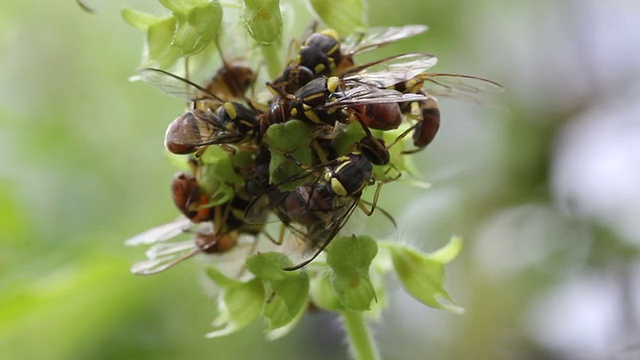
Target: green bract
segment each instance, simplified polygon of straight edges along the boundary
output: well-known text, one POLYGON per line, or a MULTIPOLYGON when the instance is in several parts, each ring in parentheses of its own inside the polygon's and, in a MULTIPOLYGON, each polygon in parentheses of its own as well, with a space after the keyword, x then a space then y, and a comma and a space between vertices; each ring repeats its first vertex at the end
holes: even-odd
POLYGON ((329 249, 328 249, 327 262, 333 271, 333 276, 332 281, 337 295, 342 305, 349 310, 356 310, 361 311, 370 309, 371 301, 375 299, 376 295, 372 284, 369 278, 369 267, 377 252, 377 242, 368 236, 353 236, 351 237, 339 237, 333 240, 329 249))
POLYGON ((242 22, 249 33, 258 44, 265 45, 271 44, 281 39, 283 28, 283 23, 279 5, 279 0, 244 0, 245 7, 242 13, 242 22))
POLYGON ((412 296, 426 305, 456 313, 463 313, 462 308, 444 303, 440 300, 452 301, 451 297, 444 289, 444 282, 445 278, 444 265, 453 260, 458 254, 462 247, 462 240, 454 236, 446 246, 431 254, 424 254, 400 244, 387 244, 387 247, 390 252, 394 268, 403 286, 412 296))
POLYGON ((217 269, 211 268, 208 271, 209 277, 218 284, 221 289, 221 294, 218 298, 218 317, 214 320, 213 325, 219 328, 218 330, 208 333, 206 337, 216 337, 228 335, 242 329, 256 320, 261 313, 264 306, 265 296, 265 291, 262 283, 259 279, 255 279, 245 282, 241 282, 230 279, 223 275, 217 269))
POLYGON ((161 0, 160 3, 172 12, 172 16, 166 17, 158 17, 125 7, 122 10, 122 16, 130 25, 147 32, 144 64, 155 63, 161 68, 166 68, 172 65, 180 58, 197 54, 208 46, 216 39, 222 19, 222 7, 218 1, 198 0, 181 1, 161 0))
POLYGON ((265 253, 252 256, 247 259, 247 267, 257 278, 261 279, 265 287, 265 292, 267 295, 267 301, 264 311, 264 315, 270 322, 268 330, 273 330, 287 325, 293 321, 300 319, 299 313, 305 311, 308 300, 309 284, 308 274, 305 272, 292 272, 283 270, 284 267, 289 267, 293 265, 289 259, 284 255, 280 253, 265 253))

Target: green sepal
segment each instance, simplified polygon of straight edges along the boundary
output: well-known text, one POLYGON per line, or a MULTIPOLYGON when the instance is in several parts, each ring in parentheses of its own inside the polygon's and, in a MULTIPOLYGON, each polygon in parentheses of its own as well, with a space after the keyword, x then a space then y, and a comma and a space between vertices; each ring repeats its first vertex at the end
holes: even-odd
POLYGON ((263 311, 265 298, 265 291, 261 279, 253 279, 246 282, 241 282, 229 285, 223 289, 218 299, 218 316, 212 325, 218 329, 205 335, 206 337, 211 338, 229 335, 246 327, 258 318, 263 311))
POLYGON ((341 300, 337 295, 332 280, 333 274, 330 272, 325 272, 311 280, 310 294, 312 303, 319 308, 329 311, 336 312, 341 312, 347 309, 345 307, 342 303, 341 300))
POLYGON ((146 30, 153 24, 163 20, 163 18, 150 14, 138 11, 125 6, 121 10, 121 14, 123 18, 127 23, 136 28, 142 30, 146 30))
POLYGON ((241 17, 243 24, 251 36, 258 44, 265 45, 271 44, 281 39, 283 31, 283 22, 279 4, 279 0, 244 0, 244 8, 241 17))
POLYGON ((333 272, 332 282, 337 295, 341 302, 347 309, 361 311, 370 309, 371 301, 376 298, 375 291, 369 277, 369 268, 373 259, 377 253, 377 242, 370 237, 366 236, 360 236, 344 237, 335 238, 328 249, 327 262, 333 272))
POLYGON ((335 29, 340 35, 346 35, 358 31, 363 31, 366 27, 366 12, 364 0, 309 0, 310 4, 320 19, 329 27, 335 29))
POLYGON ((151 63, 161 68, 167 68, 174 64, 179 58, 194 55, 202 51, 210 45, 216 39, 222 20, 222 7, 218 1, 198 0, 179 1, 161 0, 161 4, 173 12, 171 17, 159 17, 134 10, 126 7, 122 9, 122 15, 126 22, 139 29, 146 30, 146 52, 143 61, 147 67, 151 63))
POLYGON ((208 278, 212 280, 216 285, 222 289, 240 285, 242 282, 235 279, 227 276, 220 271, 214 266, 208 266, 205 271, 208 278))
POLYGON ((152 24, 151 24, 147 30, 146 46, 147 52, 145 62, 152 62, 157 63, 159 67, 166 68, 170 66, 178 60, 182 54, 179 49, 171 45, 173 41, 173 37, 177 24, 176 17, 168 17, 152 24))
POLYGON ((453 301, 449 294, 444 290, 445 274, 444 265, 453 260, 460 253, 462 246, 462 240, 458 237, 453 237, 447 245, 432 254, 427 254, 419 252, 404 245, 396 243, 391 243, 387 244, 390 252, 393 265, 402 285, 408 293, 421 302, 428 306, 456 313, 461 313, 465 310, 457 306, 451 304, 453 301))
POLYGON ((303 271, 286 271, 282 269, 293 265, 289 259, 281 253, 269 252, 255 255, 248 258, 246 262, 248 270, 263 282, 266 296, 266 303, 263 315, 269 322, 268 331, 284 327, 295 321, 299 320, 300 316, 299 313, 305 309, 308 303, 309 281, 308 274, 303 271))
POLYGON ((265 135, 264 142, 273 150, 283 153, 290 153, 304 147, 308 147, 311 142, 313 131, 307 124, 299 120, 291 120, 286 122, 272 125, 268 128, 265 135))
MULTIPOLYGON (((299 120, 293 120, 280 124, 273 124, 268 129, 264 140, 271 150, 270 173, 270 183, 277 184, 303 171, 296 163, 286 157, 284 154, 289 154, 295 159, 303 164, 309 164, 311 161, 311 154, 309 147, 312 136, 312 131, 307 124, 299 120)), ((284 185, 283 190, 290 190, 298 184, 293 183, 284 185)))
POLYGON ((339 132, 332 141, 332 144, 338 153, 340 155, 344 155, 349 152, 354 150, 354 144, 358 142, 366 135, 360 123, 356 122, 352 122, 344 131, 339 132))

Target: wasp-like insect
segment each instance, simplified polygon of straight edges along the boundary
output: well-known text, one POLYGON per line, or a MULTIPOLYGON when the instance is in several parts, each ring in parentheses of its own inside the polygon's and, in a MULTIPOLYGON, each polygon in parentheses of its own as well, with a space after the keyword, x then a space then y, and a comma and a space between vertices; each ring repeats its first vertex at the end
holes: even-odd
MULTIPOLYGON (((315 259, 329 244, 345 225, 357 207, 361 208, 367 215, 371 215, 376 207, 380 186, 377 187, 370 210, 366 208, 361 197, 365 188, 376 183, 373 174, 373 165, 383 165, 389 162, 388 152, 381 140, 367 136, 358 142, 356 150, 323 163, 308 168, 291 157, 288 157, 304 170, 300 173, 272 186, 265 192, 255 198, 247 208, 245 218, 249 223, 262 224, 265 220, 265 212, 269 209, 273 211, 281 222, 303 243, 315 251, 311 257, 285 270, 296 270, 305 266, 315 259), (291 190, 282 190, 292 184, 299 184, 291 190)), ((391 181, 387 179, 381 182, 391 181)))
MULTIPOLYGON (((405 153, 417 152, 427 146, 434 138, 439 128, 440 122, 440 110, 435 96, 460 98, 468 101, 477 102, 475 95, 484 92, 500 92, 504 91, 501 85, 491 80, 471 75, 448 73, 432 73, 426 72, 438 62, 434 56, 414 59, 410 53, 405 56, 396 57, 397 62, 380 62, 384 69, 376 71, 370 71, 373 67, 367 64, 366 68, 356 67, 356 73, 346 75, 343 80, 351 82, 358 82, 380 88, 393 89, 405 94, 413 94, 425 96, 416 102, 409 102, 399 103, 400 111, 415 120, 415 124, 399 137, 403 137, 413 131, 413 142, 416 149, 407 151, 405 153)), ((366 110, 359 112, 362 121, 372 128, 384 130, 385 125, 392 129, 398 119, 393 116, 386 117, 380 116, 376 118, 377 111, 390 113, 391 109, 381 108, 368 109, 373 116, 369 115, 366 110), (384 119, 381 124, 377 119, 384 119)))
POLYGON ((254 138, 259 128, 259 123, 256 117, 258 112, 238 102, 225 102, 206 89, 188 80, 160 69, 146 68, 139 71, 139 76, 147 83, 172 96, 188 101, 191 105, 191 109, 171 122, 167 129, 165 136, 165 145, 169 151, 178 154, 185 154, 192 153, 201 148, 211 145, 241 144, 254 138))
POLYGON ((131 272, 137 275, 152 275, 166 270, 200 253, 211 254, 221 254, 232 250, 238 243, 243 235, 252 238, 254 242, 263 230, 263 225, 249 224, 244 220, 244 212, 249 203, 246 199, 236 195, 230 202, 208 208, 211 212, 211 220, 197 223, 193 220, 183 216, 169 223, 148 230, 127 240, 126 244, 131 246, 144 245, 150 246, 146 253, 148 259, 132 265, 131 272))
POLYGON ((417 35, 426 31, 427 27, 423 25, 409 25, 402 27, 372 28, 363 33, 359 33, 349 36, 341 43, 336 31, 331 29, 313 33, 303 43, 296 58, 292 59, 281 76, 274 81, 273 85, 288 94, 292 94, 309 82, 320 76, 346 75, 354 67, 354 57, 358 55, 397 41, 417 35))

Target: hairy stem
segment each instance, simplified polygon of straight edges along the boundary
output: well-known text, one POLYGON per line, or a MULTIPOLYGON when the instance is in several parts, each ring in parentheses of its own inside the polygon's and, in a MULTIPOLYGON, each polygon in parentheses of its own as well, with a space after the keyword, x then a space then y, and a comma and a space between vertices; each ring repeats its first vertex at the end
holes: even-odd
POLYGON ((279 54, 280 50, 280 46, 279 41, 273 44, 261 46, 262 53, 266 62, 267 69, 268 73, 270 79, 275 79, 280 73, 282 65, 281 64, 281 60, 279 54))
POLYGON ((348 337, 349 343, 353 353, 354 358, 358 360, 378 360, 380 357, 373 338, 365 322, 362 312, 345 310, 347 311, 340 312, 344 320, 344 324, 348 337))

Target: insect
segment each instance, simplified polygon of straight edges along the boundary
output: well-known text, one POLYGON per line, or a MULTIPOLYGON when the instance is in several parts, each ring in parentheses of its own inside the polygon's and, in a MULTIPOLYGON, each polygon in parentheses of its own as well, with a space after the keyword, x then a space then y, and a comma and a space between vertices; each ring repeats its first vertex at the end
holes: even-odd
POLYGON ((227 203, 211 207, 212 220, 196 223, 192 219, 182 216, 171 222, 148 230, 127 240, 126 244, 131 246, 144 245, 151 245, 146 253, 148 259, 132 265, 131 272, 137 275, 152 275, 166 270, 200 253, 213 254, 219 254, 228 252, 237 246, 243 235, 248 235, 255 242, 262 231, 263 225, 249 224, 244 220, 244 211, 249 202, 244 199, 237 197, 227 203))
POLYGON ((369 137, 365 137, 358 144, 356 150, 332 160, 308 168, 291 157, 288 157, 304 170, 300 173, 272 186, 265 192, 254 199, 247 207, 245 217, 248 222, 259 224, 264 222, 266 209, 271 209, 282 223, 303 243, 316 250, 312 256, 296 265, 284 269, 290 271, 299 269, 310 263, 325 249, 346 223, 357 206, 367 215, 371 215, 375 209, 380 188, 377 187, 370 209, 366 209, 361 198, 364 187, 376 184, 373 174, 373 164, 389 163, 388 153, 384 145, 369 137), (299 184, 291 190, 282 190, 289 184, 299 184))
POLYGON ((146 68, 139 71, 139 76, 147 83, 172 96, 188 101, 191 105, 191 109, 177 118, 169 124, 165 136, 165 145, 168 150, 176 154, 188 154, 210 145, 240 144, 253 138, 260 127, 256 117, 257 111, 249 108, 237 102, 225 102, 206 89, 188 80, 160 69, 146 68))
POLYGON ((270 124, 284 122, 294 118, 301 120, 314 125, 335 125, 336 121, 341 122, 348 122, 347 108, 357 106, 420 101, 426 98, 423 94, 403 93, 396 90, 383 88, 360 82, 355 77, 346 81, 338 77, 326 77, 322 76, 312 80, 293 94, 285 94, 275 99, 271 104, 267 117, 270 124))
POLYGON ((227 63, 223 58, 223 65, 214 75, 211 80, 203 87, 209 92, 218 98, 227 101, 238 100, 245 99, 245 94, 250 87, 254 85, 257 75, 249 65, 248 63, 242 60, 233 60, 227 63))
MULTIPOLYGON (((474 102, 478 102, 476 95, 480 93, 505 91, 501 85, 491 80, 471 75, 448 73, 431 73, 425 72, 437 63, 437 57, 416 59, 411 55, 397 57, 397 62, 383 64, 386 69, 382 70, 369 72, 360 70, 355 74, 350 74, 344 77, 345 81, 358 82, 381 88, 393 89, 405 94, 419 94, 425 97, 415 102, 398 103, 401 112, 414 120, 415 124, 398 137, 402 138, 413 131, 413 143, 416 149, 403 152, 406 153, 413 153, 423 149, 433 140, 439 128, 440 122, 440 110, 435 96, 452 97, 474 102)), ((380 124, 365 111, 361 118, 363 122, 372 128, 379 128, 387 125, 391 128, 397 119, 390 115, 380 124)), ((377 111, 381 111, 390 109, 373 109, 373 115, 377 111)), ((361 116, 363 111, 358 112, 361 116)))
POLYGON ((209 201, 207 197, 202 192, 194 175, 184 172, 179 172, 174 175, 171 185, 171 192, 174 203, 179 210, 189 219, 194 223, 198 223, 204 221, 211 220, 213 213, 211 207, 207 206, 209 201))
POLYGON ((402 27, 372 28, 365 32, 349 36, 341 43, 336 30, 330 29, 313 33, 304 42, 296 58, 291 61, 284 71, 282 75, 273 82, 274 86, 289 94, 295 93, 298 89, 319 76, 345 75, 349 73, 354 64, 354 57, 358 55, 397 41, 425 32, 428 28, 423 25, 410 25, 402 27))

